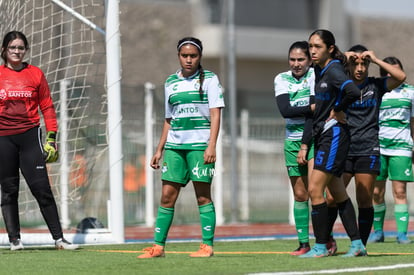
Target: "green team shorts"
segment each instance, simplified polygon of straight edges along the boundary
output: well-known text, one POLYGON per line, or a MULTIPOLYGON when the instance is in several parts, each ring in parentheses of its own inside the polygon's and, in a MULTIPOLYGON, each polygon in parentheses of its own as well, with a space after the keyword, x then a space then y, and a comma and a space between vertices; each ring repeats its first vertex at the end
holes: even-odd
POLYGON ((186 185, 190 180, 194 182, 204 182, 211 183, 215 172, 215 164, 204 164, 204 150, 178 150, 166 149, 164 155, 164 159, 161 167, 162 175, 161 179, 163 180, 180 183, 186 185))
MULTIPOLYGON (((299 165, 297 162, 297 155, 300 149, 301 144, 301 140, 295 141, 289 140, 285 140, 284 144, 284 148, 285 164, 287 168, 288 174, 289 177, 294 176, 306 176, 308 173, 308 167, 305 165, 299 165)), ((308 149, 308 160, 314 158, 314 146, 312 145, 310 149, 309 151, 308 149)))
POLYGON ((380 173, 376 179, 380 181, 385 181, 388 177, 390 181, 394 180, 401 181, 410 182, 414 181, 413 173, 412 168, 412 158, 404 156, 389 156, 381 155, 380 160, 380 173))

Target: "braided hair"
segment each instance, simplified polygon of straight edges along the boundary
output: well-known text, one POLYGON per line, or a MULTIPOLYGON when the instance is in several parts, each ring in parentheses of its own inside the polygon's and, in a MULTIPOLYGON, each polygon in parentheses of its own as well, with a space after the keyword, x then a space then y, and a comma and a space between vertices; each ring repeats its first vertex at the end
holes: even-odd
MULTIPOLYGON (((181 47, 185 45, 190 44, 194 46, 198 49, 200 56, 202 55, 203 45, 202 47, 202 42, 198 39, 194 37, 185 37, 181 39, 180 39, 177 44, 177 51, 180 51, 181 47)), ((200 83, 199 92, 201 98, 203 96, 203 92, 202 88, 205 77, 205 75, 204 70, 200 62, 198 69, 199 71, 199 77, 200 83)))

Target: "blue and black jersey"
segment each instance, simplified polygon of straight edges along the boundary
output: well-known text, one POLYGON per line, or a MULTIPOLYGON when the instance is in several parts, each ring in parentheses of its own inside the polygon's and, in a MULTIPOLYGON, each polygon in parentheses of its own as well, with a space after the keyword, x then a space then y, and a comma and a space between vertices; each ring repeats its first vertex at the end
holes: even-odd
POLYGON ((353 102, 359 98, 360 94, 360 90, 349 78, 346 74, 342 63, 338 60, 332 60, 321 70, 320 68, 315 69, 316 80, 315 89, 315 102, 316 106, 314 114, 313 129, 313 134, 317 135, 321 133, 324 125, 332 109, 338 112, 341 111, 345 111, 353 102))
POLYGON ((360 98, 354 102, 348 107, 347 120, 351 136, 351 142, 348 154, 350 156, 355 156, 380 155, 379 146, 379 140, 378 136, 379 132, 379 111, 383 95, 389 91, 386 86, 386 78, 381 78, 369 77, 361 84, 357 86, 360 88, 360 98))

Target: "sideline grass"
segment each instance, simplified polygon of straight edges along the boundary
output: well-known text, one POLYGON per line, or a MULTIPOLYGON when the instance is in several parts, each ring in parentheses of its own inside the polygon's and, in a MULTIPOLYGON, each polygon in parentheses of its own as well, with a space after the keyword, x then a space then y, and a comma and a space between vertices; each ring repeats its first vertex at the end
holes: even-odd
MULTIPOLYGON (((216 242, 215 247, 215 256, 210 258, 190 258, 188 254, 198 249, 198 243, 167 243, 165 258, 141 259, 136 258, 148 244, 135 244, 88 246, 83 246, 79 251, 57 251, 52 248, 27 248, 22 251, 10 251, 5 248, 0 250, 0 274, 119 274, 137 274, 141 275, 152 274, 173 274, 188 275, 199 274, 208 275, 227 274, 232 275, 252 273, 270 272, 314 271, 330 269, 339 269, 361 267, 374 267, 409 263, 413 263, 414 255, 413 245, 397 245, 394 239, 386 239, 385 243, 368 245, 369 257, 347 258, 342 258, 338 256, 319 259, 301 259, 288 254, 297 246, 297 242, 292 240, 248 241, 216 242)), ((375 274, 414 274, 414 267, 394 270, 375 271, 375 274)), ((338 240, 339 253, 348 250, 349 242, 346 238, 338 240)), ((373 270, 364 272, 354 272, 360 274, 374 274, 373 270)))

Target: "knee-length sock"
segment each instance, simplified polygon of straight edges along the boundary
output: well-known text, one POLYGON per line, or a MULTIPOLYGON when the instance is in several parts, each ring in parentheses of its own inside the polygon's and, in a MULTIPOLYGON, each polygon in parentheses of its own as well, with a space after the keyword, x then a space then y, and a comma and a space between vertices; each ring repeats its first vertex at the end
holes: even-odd
POLYGON ((370 234, 373 222, 374 216, 374 210, 373 206, 368 208, 359 208, 358 223, 359 231, 361 239, 361 240, 365 246, 366 244, 370 234))
POLYGON ((312 213, 311 211, 312 222, 314 234, 316 240, 315 241, 316 244, 325 244, 327 243, 329 239, 328 216, 328 208, 326 202, 324 202, 324 203, 316 205, 312 205, 312 213))
POLYGON ((386 211, 386 205, 385 203, 381 203, 383 204, 374 205, 374 218, 373 225, 374 231, 383 231, 384 220, 386 211))
POLYGON ((337 204, 338 206, 339 214, 341 218, 342 222, 343 225, 348 235, 351 240, 352 241, 360 239, 359 229, 358 229, 355 212, 353 205, 350 199, 349 198, 343 202, 337 204))
POLYGON ((338 215, 338 207, 336 206, 334 207, 328 207, 328 222, 330 235, 333 239, 333 228, 338 215))
POLYGON ((397 232, 400 233, 407 233, 408 229, 409 217, 408 209, 408 205, 406 204, 396 204, 394 207, 394 212, 397 228, 397 232))
POLYGON ((154 240, 155 244, 163 246, 165 246, 167 236, 174 217, 174 208, 165 208, 160 206, 158 209, 154 234, 154 240))
POLYGON ((294 216, 295 224, 299 242, 302 243, 309 243, 309 205, 308 201, 301 202, 297 201, 294 201, 294 216))
POLYGON ((202 235, 202 240, 203 244, 206 244, 213 247, 215 229, 216 223, 216 215, 214 205, 212 202, 207 204, 199 206, 200 221, 201 225, 202 235))

